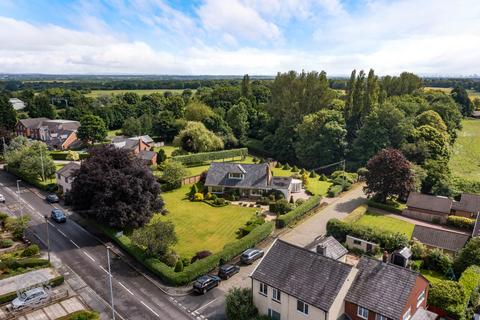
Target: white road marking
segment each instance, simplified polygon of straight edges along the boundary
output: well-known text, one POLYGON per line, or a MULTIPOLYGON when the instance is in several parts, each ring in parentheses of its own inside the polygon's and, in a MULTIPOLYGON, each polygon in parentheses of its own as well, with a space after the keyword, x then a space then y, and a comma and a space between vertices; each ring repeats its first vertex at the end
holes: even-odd
POLYGON ((216 298, 211 301, 200 307, 193 311, 197 311, 197 312, 201 310, 202 309, 203 309, 209 305, 217 300, 217 298, 216 298))
POLYGON ((95 259, 85 251, 83 251, 84 254, 94 262, 95 262, 95 259))
POLYGON ((69 240, 72 244, 78 248, 80 248, 73 240, 69 239, 69 240))
MULTIPOLYGON (((105 273, 109 274, 109 273, 103 266, 99 266, 105 273)), ((113 279, 113 276, 112 277, 113 279)))
POLYGON ((58 229, 52 222, 48 221, 49 222, 47 223, 53 227, 58 230, 58 229))
POLYGON ((66 234, 64 232, 57 228, 57 231, 62 235, 67 238, 68 238, 66 234))
POLYGON ((142 301, 140 301, 142 305, 143 305, 154 314, 158 317, 160 318, 159 314, 157 313, 150 307, 142 301))
POLYGON ((128 289, 125 285, 120 282, 118 282, 120 285, 121 286, 130 294, 133 296, 134 295, 133 292, 128 289))

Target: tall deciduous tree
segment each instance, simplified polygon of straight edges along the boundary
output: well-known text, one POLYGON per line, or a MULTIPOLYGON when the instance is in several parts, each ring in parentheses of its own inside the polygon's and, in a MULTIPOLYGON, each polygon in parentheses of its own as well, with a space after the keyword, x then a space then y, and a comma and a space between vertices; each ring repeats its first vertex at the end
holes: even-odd
POLYGON ((473 106, 472 102, 469 97, 467 91, 460 85, 458 85, 454 87, 455 88, 451 91, 451 95, 454 100, 460 107, 461 111, 464 116, 471 116, 471 115, 473 111, 473 106))
POLYGON ((38 141, 29 142, 29 141, 22 137, 17 137, 11 141, 11 143, 6 154, 6 162, 10 168, 18 170, 22 175, 35 180, 44 180, 53 176, 56 170, 53 160, 49 154, 45 143, 38 141))
POLYGON ((93 143, 97 142, 102 141, 106 138, 107 134, 106 127, 104 121, 100 117, 93 115, 86 115, 81 118, 80 122, 80 126, 77 133, 79 139, 87 143, 93 143))
POLYGON ((248 74, 245 74, 242 80, 241 85, 241 94, 243 97, 250 98, 252 95, 252 90, 250 82, 250 78, 248 74))
POLYGON ((383 149, 370 159, 367 164, 366 183, 365 191, 369 195, 374 195, 380 201, 385 203, 388 197, 396 196, 405 199, 410 191, 414 190, 414 179, 411 164, 398 149, 383 149))
POLYGON ((35 118, 41 117, 45 117, 51 119, 55 119, 56 115, 56 112, 53 106, 49 97, 45 94, 40 94, 33 97, 33 103, 27 106, 27 109, 30 117, 35 118))
POLYGON ((75 177, 71 190, 67 196, 75 210, 83 212, 98 222, 117 228, 138 228, 149 222, 154 212, 158 211, 164 206, 160 196, 160 186, 151 172, 140 160, 132 155, 128 150, 118 149, 111 146, 100 146, 91 149, 89 158, 85 159, 75 177))
POLYGON ((222 139, 217 136, 212 132, 205 128, 202 122, 188 122, 186 126, 175 138, 173 142, 176 146, 180 147, 184 150, 190 152, 205 152, 219 150, 223 148, 224 146, 222 139))
POLYGON ((247 109, 246 105, 242 102, 234 105, 227 111, 226 116, 226 120, 228 124, 232 129, 236 137, 240 139, 244 138, 247 132, 249 126, 247 109))
POLYGON ((0 94, 0 128, 3 128, 7 130, 11 131, 14 129, 16 122, 16 113, 7 96, 2 94, 0 94))
POLYGON ((181 187, 181 183, 183 178, 187 176, 188 172, 186 168, 182 163, 175 161, 167 161, 164 168, 163 172, 162 179, 166 184, 166 189, 170 190, 175 189, 181 187))
POLYGON ((248 320, 255 319, 258 313, 258 311, 253 302, 252 290, 245 288, 233 288, 229 290, 226 296, 226 314, 228 320, 248 320))

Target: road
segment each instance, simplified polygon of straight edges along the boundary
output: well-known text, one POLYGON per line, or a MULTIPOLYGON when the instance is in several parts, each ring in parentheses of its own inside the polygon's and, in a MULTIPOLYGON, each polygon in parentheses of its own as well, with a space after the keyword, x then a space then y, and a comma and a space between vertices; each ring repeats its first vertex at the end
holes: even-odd
MULTIPOLYGON (((121 258, 111 252, 111 268, 116 318, 125 319, 193 319, 200 320, 224 318, 223 305, 223 291, 216 289, 203 296, 190 295, 182 297, 170 297, 153 282, 128 264, 121 258)), ((105 245, 94 236, 72 220, 68 219, 67 223, 59 224, 49 221, 49 231, 51 251, 66 265, 82 279, 105 303, 110 302, 108 267, 105 245)), ((53 207, 61 207, 57 204, 53 205, 46 202, 40 193, 20 182, 20 205, 18 204, 17 181, 16 177, 5 172, 0 171, 0 191, 6 198, 7 208, 2 208, 17 216, 20 212, 31 217, 30 229, 43 243, 47 242, 46 232, 45 215, 49 215, 53 207)))

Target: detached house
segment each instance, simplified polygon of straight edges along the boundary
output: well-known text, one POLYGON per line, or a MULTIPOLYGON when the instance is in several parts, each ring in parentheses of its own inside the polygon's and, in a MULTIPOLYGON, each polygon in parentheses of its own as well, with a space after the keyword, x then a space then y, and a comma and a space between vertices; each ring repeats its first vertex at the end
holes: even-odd
POLYGON ((56 172, 56 176, 57 184, 62 192, 65 193, 71 190, 72 184, 74 180, 74 175, 76 171, 80 169, 80 164, 79 164, 75 162, 70 162, 56 172))
POLYGON ((268 163, 258 164, 251 164, 229 163, 213 162, 207 173, 205 185, 211 193, 221 194, 230 190, 238 191, 241 197, 257 197, 262 196, 264 192, 271 190, 278 190, 282 192, 287 200, 293 192, 301 192, 302 184, 301 180, 290 177, 274 177, 268 163))
POLYGON ((31 118, 27 119, 22 119, 17 122, 15 129, 17 136, 23 136, 30 139, 40 140, 46 143, 50 148, 55 149, 64 150, 69 148, 74 144, 79 142, 76 133, 81 124, 77 121, 65 120, 51 120, 47 118, 31 118))
POLYGON ((298 319, 333 320, 339 319, 352 320, 435 320, 437 315, 426 310, 429 283, 422 275, 409 269, 364 256, 356 267, 277 239, 251 275, 253 300, 260 313, 267 315, 276 320, 294 320, 298 319))
POLYGON ((121 136, 115 137, 112 141, 112 145, 116 148, 129 150, 146 164, 149 165, 155 165, 157 162, 157 153, 151 150, 154 142, 152 138, 147 135, 142 136, 128 137, 121 136))

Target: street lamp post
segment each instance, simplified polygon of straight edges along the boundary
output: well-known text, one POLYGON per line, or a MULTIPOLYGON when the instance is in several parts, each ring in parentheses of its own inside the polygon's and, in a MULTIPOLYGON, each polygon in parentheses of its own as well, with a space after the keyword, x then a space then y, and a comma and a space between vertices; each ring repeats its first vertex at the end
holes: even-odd
POLYGON ((110 262, 110 248, 111 247, 107 246, 107 255, 108 267, 109 283, 110 291, 111 303, 112 315, 112 319, 115 320, 115 315, 114 302, 113 295, 112 278, 110 262))
POLYGON ((46 228, 47 242, 47 246, 48 260, 50 263, 50 244, 49 231, 48 220, 48 216, 46 215, 44 216, 45 220, 46 228))

